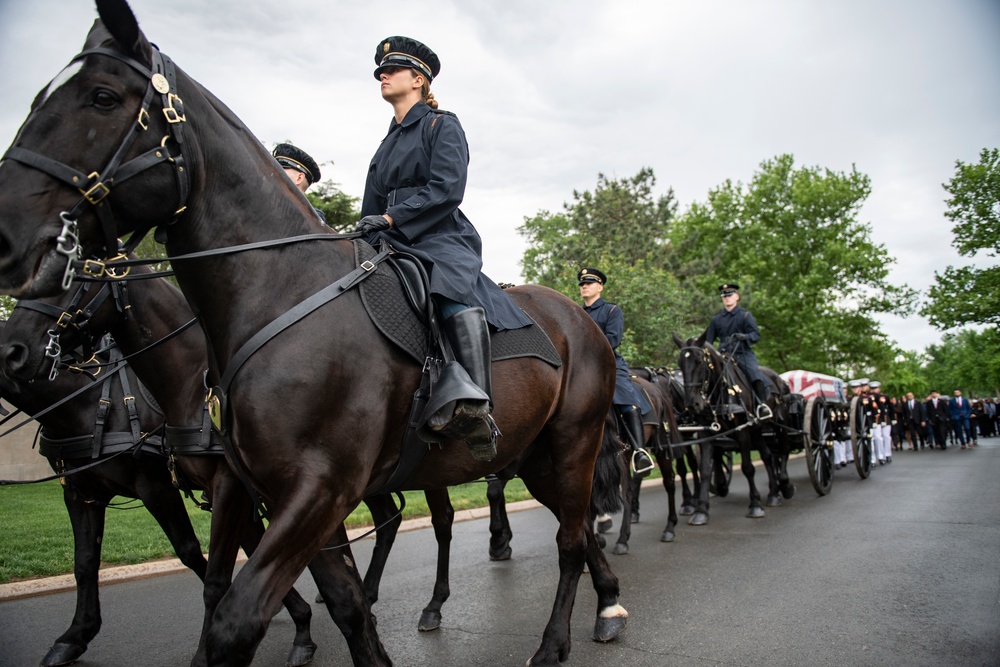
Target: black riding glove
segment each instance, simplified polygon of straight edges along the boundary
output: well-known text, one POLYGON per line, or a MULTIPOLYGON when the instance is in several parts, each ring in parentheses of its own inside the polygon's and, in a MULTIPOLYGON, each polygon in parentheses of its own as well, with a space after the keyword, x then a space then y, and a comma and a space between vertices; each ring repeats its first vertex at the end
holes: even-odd
POLYGON ((735 333, 730 336, 731 340, 738 341, 743 341, 747 340, 747 334, 743 333, 735 333))
POLYGON ((361 219, 357 224, 354 231, 358 233, 368 234, 388 229, 391 227, 389 222, 383 215, 369 215, 361 219))

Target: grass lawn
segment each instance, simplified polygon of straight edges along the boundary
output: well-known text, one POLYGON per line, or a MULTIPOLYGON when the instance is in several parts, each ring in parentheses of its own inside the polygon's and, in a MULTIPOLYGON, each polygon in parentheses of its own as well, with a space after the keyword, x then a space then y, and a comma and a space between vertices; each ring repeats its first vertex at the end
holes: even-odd
MULTIPOLYGON (((59 482, 54 481, 38 484, 0 487, 0 584, 16 580, 72 573, 74 552, 72 530, 59 482)), ((122 508, 108 508, 102 552, 102 563, 108 565, 132 564, 175 556, 167 538, 149 513, 138 503, 117 497, 115 503, 126 503, 122 508)), ((451 501, 456 511, 486 505, 486 485, 481 481, 450 488, 451 501)), ((197 535, 203 546, 208 548, 211 514, 198 509, 191 502, 185 502, 197 535)), ((422 492, 406 492, 405 519, 429 515, 422 492)), ((506 497, 509 503, 530 497, 519 478, 506 485, 506 497)), ((349 528, 371 525, 371 516, 363 504, 346 521, 349 528)))

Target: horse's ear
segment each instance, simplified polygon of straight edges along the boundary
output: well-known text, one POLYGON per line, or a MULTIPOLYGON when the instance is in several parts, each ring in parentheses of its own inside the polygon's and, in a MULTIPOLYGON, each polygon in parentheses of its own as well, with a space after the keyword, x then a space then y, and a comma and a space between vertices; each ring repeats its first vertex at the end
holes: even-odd
POLYGON ((704 332, 696 339, 695 344, 697 347, 701 347, 705 345, 707 331, 705 332, 704 332))
POLYGON ((684 341, 675 333, 677 332, 672 332, 671 336, 675 344, 680 349, 684 347, 684 341))
POLYGON ((96 0, 97 9, 102 22, 123 51, 140 62, 148 65, 151 61, 151 46, 139 27, 135 16, 126 0, 96 0))

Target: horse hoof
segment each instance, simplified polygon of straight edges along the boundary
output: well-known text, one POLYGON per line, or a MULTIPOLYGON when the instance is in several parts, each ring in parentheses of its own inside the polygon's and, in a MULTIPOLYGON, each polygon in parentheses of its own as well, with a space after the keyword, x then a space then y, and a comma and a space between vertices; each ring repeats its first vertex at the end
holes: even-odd
POLYGON ((796 489, 793 483, 789 482, 781 486, 780 489, 782 496, 786 499, 790 499, 794 496, 796 489))
POLYGON ((310 642, 305 645, 293 645, 292 649, 286 661, 286 667, 301 667, 308 664, 313 660, 317 646, 314 642, 310 642))
POLYGON ((768 507, 780 507, 783 503, 781 497, 777 495, 773 496, 769 496, 766 503, 768 507))
POLYGON ((593 639, 598 642, 607 642, 615 639, 623 632, 626 626, 628 616, 628 612, 619 605, 607 609, 599 615, 595 623, 593 639), (616 615, 604 615, 607 613, 616 615))
POLYGON ((597 529, 598 533, 606 533, 610 531, 613 525, 611 518, 606 520, 601 520, 597 522, 597 529))
POLYGON ((679 515, 686 516, 690 516, 694 514, 696 510, 694 506, 690 505, 682 505, 678 511, 679 515))
POLYGON ((418 625, 418 630, 422 632, 434 631, 440 628, 440 626, 442 617, 439 611, 424 610, 421 615, 418 625))
POLYGON ((715 493, 718 497, 723 498, 727 497, 729 493, 729 486, 716 487, 715 493))
POLYGON ((40 663, 40 667, 57 667, 63 665, 68 665, 77 661, 80 656, 87 651, 87 647, 65 643, 55 643, 49 650, 46 655, 40 663))
POLYGON ((597 544, 602 551, 606 546, 606 539, 601 534, 597 534, 596 537, 597 544))
POLYGON ((766 516, 764 509, 760 507, 752 507, 745 516, 748 518, 762 518, 766 516))
POLYGON ((324 599, 323 598, 322 593, 318 593, 315 599, 315 603, 319 604, 323 604, 324 603, 324 599))
POLYGON ((670 530, 665 530, 661 536, 661 542, 666 542, 668 543, 674 541, 675 537, 675 533, 670 530))
POLYGON ((701 526, 707 524, 709 518, 707 514, 702 512, 697 512, 689 519, 688 524, 694 526, 701 526))
POLYGON ((629 553, 629 548, 627 544, 619 542, 615 544, 611 552, 615 555, 625 555, 629 553))
POLYGON ((509 560, 512 555, 512 551, 511 547, 507 546, 502 549, 498 550, 490 549, 489 555, 490 561, 500 561, 509 560))

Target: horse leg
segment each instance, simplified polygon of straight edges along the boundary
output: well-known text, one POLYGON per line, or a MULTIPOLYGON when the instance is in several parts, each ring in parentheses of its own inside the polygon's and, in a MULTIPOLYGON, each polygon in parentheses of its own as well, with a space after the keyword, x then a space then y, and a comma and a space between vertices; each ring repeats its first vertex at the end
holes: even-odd
POLYGON ((740 439, 741 469, 748 483, 750 492, 750 501, 749 510, 746 516, 749 518, 762 518, 766 514, 761 504, 761 497, 754 482, 755 468, 751 459, 751 451, 750 444, 746 435, 741 434, 740 439))
POLYGON ((695 496, 698 491, 698 482, 699 478, 697 467, 696 460, 690 446, 687 446, 681 449, 681 456, 676 459, 676 470, 680 481, 682 493, 682 503, 678 513, 684 516, 690 516, 695 512, 695 508, 692 493, 693 486, 695 496), (689 462, 692 475, 692 484, 690 488, 688 484, 687 477, 689 468, 689 462))
MULTIPOLYGON (((287 609, 295 627, 295 634, 293 640, 293 646, 286 660, 285 667, 301 667, 311 662, 318 646, 311 640, 311 625, 312 609, 293 586, 282 600, 283 606, 287 609)), ((264 527, 260 521, 246 521, 241 540, 241 546, 248 556, 254 553, 264 533, 264 527)))
POLYGON ((530 493, 557 516, 560 522, 556 538, 559 555, 560 576, 555 602, 539 648, 526 665, 554 665, 567 659, 570 649, 569 621, 580 576, 586 562, 598 599, 598 612, 593 636, 594 640, 604 642, 612 640, 624 630, 628 613, 618 602, 620 590, 618 580, 612 572, 589 523, 588 495, 582 485, 590 486, 592 471, 573 471, 567 467, 559 470, 559 478, 554 483, 551 475, 535 475, 522 469, 521 474, 530 493))
POLYGON ((447 488, 424 491, 431 514, 432 523, 438 547, 436 578, 431 601, 423 610, 418 625, 418 631, 429 631, 439 629, 442 617, 440 608, 450 595, 449 579, 450 549, 454 511, 447 488))
POLYGON ((335 535, 346 542, 346 533, 341 520, 347 513, 347 509, 337 506, 329 488, 318 482, 299 485, 284 503, 278 503, 257 549, 240 571, 218 604, 205 637, 205 647, 209 665, 247 665, 252 661, 254 654, 282 600, 308 564, 335 621, 344 634, 355 663, 376 665, 391 664, 379 640, 361 582, 348 548, 319 552, 335 535), (310 563, 318 553, 317 563, 310 563))
MULTIPOLYGON (((631 536, 631 526, 634 509, 634 499, 637 498, 640 490, 642 478, 637 475, 630 475, 627 484, 622 485, 623 499, 623 509, 621 525, 617 542, 612 549, 612 553, 616 555, 624 555, 628 553, 629 549, 628 543, 631 536)), ((630 451, 625 454, 630 454, 630 451)))
POLYGON ((678 518, 675 499, 675 493, 676 489, 674 475, 673 463, 672 459, 665 454, 663 450, 658 450, 657 453, 658 464, 662 474, 662 481, 668 500, 668 521, 661 536, 661 542, 672 542, 675 537, 675 528, 678 522, 678 518))
MULTIPOLYGON (((365 573, 364 582, 365 594, 369 604, 373 606, 378 599, 380 583, 391 550, 399 528, 402 522, 402 516, 389 494, 384 494, 365 499, 364 502, 372 516, 373 522, 376 527, 376 541, 368 568, 365 573)), ((317 602, 323 602, 322 595, 317 597, 317 602)))
POLYGON ((714 463, 714 444, 709 440, 700 444, 701 452, 700 468, 699 472, 701 481, 694 513, 688 521, 689 525, 698 526, 707 524, 709 519, 709 490, 710 484, 705 480, 710 480, 713 473, 714 463))
MULTIPOLYGON (((209 493, 213 508, 208 569, 205 578, 204 602, 206 611, 201 640, 192 665, 206 665, 204 641, 219 601, 229 588, 239 546, 250 556, 257 547, 264 533, 263 523, 252 518, 253 509, 251 501, 242 484, 220 458, 218 467, 212 476, 213 483, 209 493)), ((311 638, 311 625, 312 609, 295 589, 291 588, 282 600, 295 626, 293 645, 286 659, 286 667, 298 667, 308 664, 313 658, 317 647, 311 638)))
MULTIPOLYGON (((240 544, 240 534, 252 530, 247 524, 255 522, 252 516, 254 509, 250 498, 242 484, 230 470, 226 468, 216 472, 206 493, 213 507, 210 530, 210 545, 206 575, 204 580, 203 599, 205 610, 202 631, 196 653, 192 660, 191 667, 203 667, 208 664, 206 641, 212 626, 215 613, 219 603, 229 589, 240 544)), ((219 466, 227 465, 220 460, 219 466)))
POLYGON ((348 540, 346 529, 341 523, 336 529, 330 542, 338 548, 320 550, 309 564, 310 571, 321 591, 331 617, 346 639, 355 665, 392 665, 391 661, 377 634, 375 618, 371 613, 366 591, 358 573, 348 540))
POLYGON ((102 624, 98 587, 98 573, 101 556, 101 545, 104 529, 106 499, 98 503, 86 503, 70 485, 63 488, 64 500, 72 526, 74 538, 74 574, 77 590, 75 614, 69 628, 56 640, 40 663, 41 667, 49 667, 73 663, 87 650, 89 643, 98 633, 102 624))
POLYGON ((488 477, 487 482, 487 497, 490 509, 490 528, 489 558, 494 561, 507 560, 511 558, 512 551, 510 545, 512 533, 506 511, 504 491, 507 480, 496 477, 488 477))

